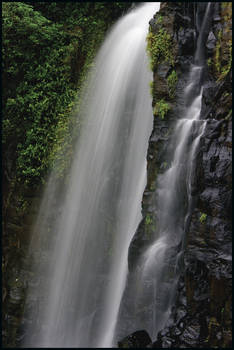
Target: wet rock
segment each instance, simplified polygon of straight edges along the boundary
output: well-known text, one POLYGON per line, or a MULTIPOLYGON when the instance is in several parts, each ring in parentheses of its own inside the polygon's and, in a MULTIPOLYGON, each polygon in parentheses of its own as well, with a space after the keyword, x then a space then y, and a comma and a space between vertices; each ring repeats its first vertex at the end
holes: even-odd
MULTIPOLYGON (((157 74, 154 75, 155 86, 154 91, 153 102, 161 99, 165 99, 166 96, 168 99, 169 94, 168 85, 166 79, 163 78, 157 74)), ((161 74, 166 74, 161 72, 163 71, 160 70, 161 74)))
POLYGON ((169 337, 164 337, 162 341, 162 348, 169 348, 171 347, 173 343, 173 339, 169 337))
POLYGON ((214 49, 215 49, 217 39, 216 38, 213 32, 211 30, 210 32, 207 39, 206 46, 208 54, 212 55, 210 54, 212 54, 214 49))
POLYGON ((152 342, 150 337, 148 333, 144 330, 139 330, 126 337, 120 341, 118 343, 118 348, 143 348, 151 344, 152 342))
POLYGON ((184 56, 185 55, 179 55, 178 58, 180 64, 180 68, 183 74, 184 72, 185 74, 189 72, 191 64, 193 61, 193 57, 192 55, 188 55, 184 56))
MULTIPOLYGON (((170 325, 165 327, 158 335, 153 344, 154 348, 213 347, 228 347, 231 343, 231 273, 232 269, 231 258, 232 253, 231 246, 232 235, 231 224, 232 162, 231 156, 232 138, 231 120, 232 116, 231 71, 222 79, 217 82, 217 77, 210 76, 205 72, 200 119, 206 120, 206 127, 200 143, 200 148, 195 156, 196 163, 192 180, 193 212, 187 224, 187 240, 184 255, 184 275, 180 277, 178 285, 178 294, 175 306, 170 317, 170 325)), ((170 4, 170 10, 163 4, 163 15, 167 15, 173 9, 177 23, 174 23, 174 30, 177 34, 178 55, 175 59, 181 73, 177 86, 182 88, 191 63, 194 51, 194 42, 195 34, 192 30, 202 24, 198 21, 195 25, 193 19, 193 11, 197 9, 197 13, 204 14, 206 4, 199 3, 194 7, 188 4, 182 11, 179 4, 170 4)), ((224 24, 225 7, 215 2, 209 21, 213 21, 205 40, 206 52, 206 57, 210 57, 216 49, 218 31, 225 29, 224 40, 221 44, 221 52, 225 52, 222 58, 222 67, 227 63, 228 57, 227 43, 231 34, 229 21, 224 24)), ((163 156, 165 152, 164 144, 169 145, 168 138, 164 137, 158 125, 154 123, 154 128, 151 139, 154 144, 151 155, 148 161, 148 168, 151 172, 151 183, 155 182, 156 177, 163 171, 163 156)), ((177 105, 172 103, 172 110, 179 106, 181 115, 183 108, 183 97, 177 87, 177 105)), ((149 199, 144 206, 144 216, 148 212, 151 201, 149 199)), ((160 79, 165 79, 167 72, 166 68, 162 67, 160 79)), ((169 121, 165 120, 164 128, 169 125, 169 121)), ((152 197, 153 193, 149 191, 147 196, 152 197)), ((173 33, 173 41, 177 37, 173 33)), ((163 91, 166 95, 166 86, 163 91)))
POLYGON ((178 321, 182 319, 186 316, 187 312, 186 309, 182 307, 179 307, 177 313, 177 322, 175 323, 180 322, 178 321))
POLYGON ((13 304, 18 304, 22 303, 24 296, 24 292, 22 288, 23 287, 13 287, 15 288, 11 288, 9 295, 9 302, 13 304))
POLYGON ((178 25, 188 27, 190 24, 191 26, 192 21, 191 17, 190 17, 186 15, 181 14, 180 12, 176 12, 176 22, 178 25))
POLYGON ((198 325, 190 325, 192 326, 187 327, 183 333, 181 337, 181 340, 187 344, 193 347, 198 342, 200 331, 200 326, 198 325))
POLYGON ((7 231, 12 234, 20 235, 21 234, 23 230, 22 226, 16 224, 12 222, 8 222, 6 226, 7 231))
POLYGON ((180 28, 178 32, 178 37, 179 51, 179 55, 192 55, 194 51, 195 45, 195 40, 196 34, 194 29, 190 28, 180 28))
POLYGON ((210 111, 213 106, 214 102, 213 98, 217 91, 217 86, 214 82, 210 82, 206 84, 203 87, 202 102, 201 115, 206 116, 206 113, 208 116, 208 111, 210 114, 210 111))
POLYGON ((165 79, 167 77, 170 70, 170 65, 165 63, 163 63, 159 65, 157 69, 157 76, 161 77, 159 78, 163 78, 165 79))
POLYGON ((128 252, 128 266, 130 271, 132 271, 136 268, 138 259, 141 254, 144 250, 150 243, 152 239, 152 234, 154 231, 154 227, 151 225, 147 224, 147 220, 145 216, 140 223, 138 227, 138 229, 136 233, 133 237, 130 244, 128 252))
POLYGON ((172 329, 171 334, 176 337, 177 336, 181 335, 182 332, 180 328, 176 327, 172 329))

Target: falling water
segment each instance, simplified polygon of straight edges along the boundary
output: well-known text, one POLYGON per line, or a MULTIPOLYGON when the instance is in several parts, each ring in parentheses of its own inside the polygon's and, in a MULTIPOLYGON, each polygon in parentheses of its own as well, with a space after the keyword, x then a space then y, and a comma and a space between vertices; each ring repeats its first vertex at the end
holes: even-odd
POLYGON ((35 230, 35 237, 31 249, 38 254, 33 272, 35 283, 31 282, 26 303, 28 320, 27 335, 22 347, 111 347, 114 330, 127 273, 127 257, 129 244, 141 218, 140 205, 146 179, 146 156, 148 141, 152 127, 152 110, 149 89, 151 74, 148 69, 148 61, 146 55, 146 37, 148 30, 148 22, 159 8, 159 3, 146 3, 128 14, 117 22, 102 46, 94 64, 94 68, 83 103, 82 112, 83 127, 74 153, 75 155, 65 195, 61 194, 55 198, 56 186, 53 173, 45 193, 35 230))
POLYGON ((166 171, 158 176, 157 180, 155 200, 156 214, 156 228, 153 242, 142 255, 139 260, 135 271, 129 274, 127 286, 122 302, 116 329, 115 341, 139 329, 146 329, 154 340, 158 333, 165 325, 169 318, 174 300, 177 282, 179 278, 183 244, 192 206, 191 184, 192 182, 197 148, 207 122, 200 119, 205 56, 204 49, 209 29, 209 23, 208 19, 210 8, 210 3, 208 3, 201 24, 197 28, 199 33, 194 61, 190 71, 187 86, 184 91, 185 110, 175 126, 169 149, 174 150, 173 154, 168 154, 165 160, 170 163, 166 171))

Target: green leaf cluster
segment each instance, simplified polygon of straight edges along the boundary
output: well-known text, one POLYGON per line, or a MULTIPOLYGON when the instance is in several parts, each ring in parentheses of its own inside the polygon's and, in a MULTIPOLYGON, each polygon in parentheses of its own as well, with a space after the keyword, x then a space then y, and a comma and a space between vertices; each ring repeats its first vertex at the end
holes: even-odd
POLYGON ((152 238, 156 228, 156 224, 155 219, 153 215, 148 213, 145 218, 145 234, 148 239, 151 239, 152 238))
POLYGON ((176 89, 176 86, 178 79, 177 73, 174 69, 170 74, 167 79, 167 81, 169 92, 169 96, 172 98, 174 98, 176 89))
POLYGON ((214 74, 218 81, 224 79, 227 74, 230 70, 232 66, 232 3, 226 2, 222 2, 221 7, 221 19, 222 25, 217 33, 215 33, 217 40, 216 45, 213 56, 208 63, 209 68, 213 74, 214 74))
POLYGON ((153 221, 150 215, 148 214, 147 213, 145 221, 146 225, 148 225, 152 224, 153 221))
POLYGON ((156 34, 151 31, 148 33, 147 38, 147 51, 149 55, 150 59, 150 64, 151 68, 153 71, 157 69, 158 65, 163 62, 167 62, 174 66, 174 60, 172 48, 172 40, 170 35, 164 28, 160 28, 156 34))
POLYGON ((170 109, 170 105, 163 99, 162 99, 158 101, 157 101, 154 107, 153 114, 154 112, 154 116, 157 116, 161 118, 161 119, 165 119, 164 118, 170 109))
POLYGON ((201 213, 199 220, 201 224, 204 224, 207 218, 207 214, 203 213, 201 213))

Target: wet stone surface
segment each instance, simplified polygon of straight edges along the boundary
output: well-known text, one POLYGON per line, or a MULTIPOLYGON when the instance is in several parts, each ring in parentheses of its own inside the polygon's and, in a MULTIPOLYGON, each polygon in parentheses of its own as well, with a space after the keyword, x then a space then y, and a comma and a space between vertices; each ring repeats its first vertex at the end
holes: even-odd
MULTIPOLYGON (((158 333, 157 339, 153 339, 152 348, 206 348, 217 347, 226 348, 231 347, 232 341, 231 328, 232 316, 231 312, 232 298, 232 205, 231 197, 232 191, 232 119, 231 71, 222 79, 218 80, 207 74, 202 97, 201 119, 208 121, 196 157, 195 175, 192 182, 192 195, 194 199, 194 208, 188 228, 183 263, 184 272, 180 277, 178 285, 176 302, 166 327, 158 333)), ((153 205, 153 201, 157 176, 163 171, 162 159, 165 153, 165 145, 169 144, 170 130, 173 125, 172 119, 177 117, 171 113, 167 119, 155 121, 149 145, 147 171, 148 180, 143 199, 143 219, 132 242, 132 247, 135 247, 135 257, 139 248, 144 241, 146 232, 145 219, 149 213, 154 214, 157 210, 153 205)), ((170 4, 170 8, 163 4, 160 13, 173 21, 176 17, 178 22, 173 29, 177 30, 178 50, 176 60, 177 64, 176 68, 182 73, 179 77, 178 86, 183 87, 186 82, 186 76, 194 49, 190 42, 193 32, 193 5, 184 5, 183 10, 178 4, 170 4), (173 9, 173 16, 169 17, 173 9)), ((221 4, 215 3, 213 13, 212 26, 207 36, 206 46, 208 57, 213 57, 217 43, 218 33, 225 25, 226 37, 230 28, 230 22, 223 24, 221 4)), ((179 107, 183 110, 183 98, 181 94, 182 89, 177 88, 176 99, 172 104, 172 110, 179 107)), ((167 66, 160 66, 159 73, 161 79, 166 76, 167 66)), ((153 19, 150 23, 153 31, 158 30, 158 25, 153 19)), ((228 43, 222 42, 222 47, 228 43)), ((200 8, 201 12, 205 10, 200 8)))
POLYGON ((118 348, 144 348, 151 344, 151 339, 148 334, 145 330, 141 330, 135 332, 118 342, 118 348))

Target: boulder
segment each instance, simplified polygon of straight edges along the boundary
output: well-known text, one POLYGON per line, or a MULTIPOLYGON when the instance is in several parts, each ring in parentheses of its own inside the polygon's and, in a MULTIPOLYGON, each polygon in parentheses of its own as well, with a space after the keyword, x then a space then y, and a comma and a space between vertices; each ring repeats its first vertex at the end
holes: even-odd
POLYGON ((144 330, 139 330, 129 335, 118 342, 118 348, 143 348, 151 344, 152 342, 150 337, 148 333, 144 330))

